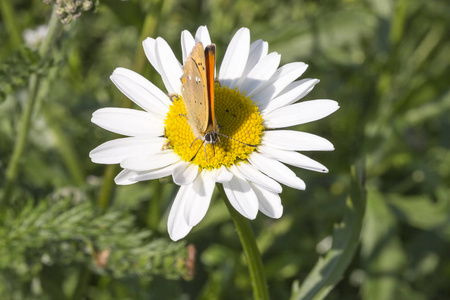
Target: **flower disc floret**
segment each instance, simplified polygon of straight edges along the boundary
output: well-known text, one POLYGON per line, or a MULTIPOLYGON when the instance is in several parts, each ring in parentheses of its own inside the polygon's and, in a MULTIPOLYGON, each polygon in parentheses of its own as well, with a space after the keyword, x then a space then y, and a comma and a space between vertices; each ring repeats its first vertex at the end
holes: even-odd
POLYGON ((191 162, 198 165, 201 169, 207 169, 220 168, 222 165, 228 167, 246 159, 256 148, 248 145, 259 145, 263 128, 263 120, 255 103, 254 103, 237 89, 231 89, 216 83, 215 88, 215 110, 216 118, 220 134, 218 140, 214 147, 210 144, 206 144, 206 156, 203 141, 199 139, 194 142, 195 138, 186 117, 186 109, 182 97, 174 98, 174 102, 170 107, 169 111, 165 120, 165 134, 168 140, 168 144, 184 161, 191 162))

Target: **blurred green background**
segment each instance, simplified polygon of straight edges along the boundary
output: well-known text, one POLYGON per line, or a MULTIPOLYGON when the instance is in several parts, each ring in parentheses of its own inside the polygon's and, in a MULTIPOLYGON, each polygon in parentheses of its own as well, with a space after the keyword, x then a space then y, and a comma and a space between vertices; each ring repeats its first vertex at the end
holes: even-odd
POLYGON ((262 39, 269 42, 269 50, 282 54, 282 64, 301 60, 310 66, 304 76, 322 80, 304 100, 325 98, 337 100, 342 108, 328 118, 296 128, 328 138, 335 146, 335 152, 304 153, 328 166, 328 175, 299 169, 294 170, 307 184, 306 192, 284 187, 282 198, 285 212, 280 220, 272 220, 260 214, 252 224, 263 259, 272 299, 289 299, 294 281, 303 282, 317 261, 331 246, 334 225, 342 221, 347 210, 346 198, 352 192, 350 168, 353 164, 365 165, 365 179, 360 181, 366 190, 364 219, 356 231, 362 233, 354 255, 342 268, 338 282, 326 299, 450 299, 450 284, 450 5, 448 1, 367 0, 363 1, 228 0, 194 1, 155 0, 151 1, 83 0, 72 16, 61 10, 65 1, 57 1, 64 24, 58 19, 54 41, 46 51, 39 51, 25 31, 49 23, 53 7, 40 1, 0 0, 0 192, 5 195, 6 178, 27 102, 33 92, 29 82, 37 79, 35 99, 25 151, 19 158, 17 175, 7 199, 2 199, 0 221, 0 299, 252 299, 252 292, 244 257, 232 222, 219 193, 214 194, 212 204, 204 220, 181 242, 170 242, 166 228, 167 215, 177 189, 171 182, 153 181, 118 187, 111 183, 119 168, 93 164, 88 157, 89 150, 116 136, 90 123, 91 113, 100 107, 130 105, 108 78, 116 67, 125 67, 141 73, 164 90, 161 79, 144 57, 141 42, 147 36, 165 38, 181 61, 180 34, 185 28, 194 34, 199 25, 207 25, 220 62, 231 37, 241 26, 250 28, 252 41, 262 39), (196 249, 194 273, 192 266, 192 248, 196 249))

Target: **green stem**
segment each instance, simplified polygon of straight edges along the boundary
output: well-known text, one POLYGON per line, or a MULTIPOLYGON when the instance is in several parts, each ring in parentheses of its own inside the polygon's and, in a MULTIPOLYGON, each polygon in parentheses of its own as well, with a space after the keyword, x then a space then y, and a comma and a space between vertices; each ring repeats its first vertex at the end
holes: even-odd
POLYGON ((86 296, 85 293, 92 275, 92 274, 88 266, 84 265, 79 269, 78 280, 76 286, 72 295, 71 300, 85 299, 84 297, 86 296))
POLYGON ((257 246, 253 231, 248 220, 235 210, 227 199, 222 185, 216 185, 218 186, 223 198, 235 225, 247 262, 253 289, 254 299, 262 300, 269 299, 268 289, 263 266, 261 256, 257 246))
POLYGON ((16 21, 17 19, 15 16, 14 10, 9 0, 0 0, 1 15, 6 29, 9 35, 11 44, 13 45, 13 47, 18 49, 22 47, 22 42, 23 44, 22 38, 19 27, 16 21))
MULTIPOLYGON (((26 144, 30 127, 31 120, 37 97, 40 83, 40 77, 36 74, 34 74, 30 77, 28 89, 28 100, 26 103, 21 119, 19 131, 15 143, 13 151, 8 168, 6 171, 6 181, 3 195, 0 207, 3 207, 8 202, 13 190, 13 187, 17 178, 20 162, 25 149, 26 144)), ((39 53, 42 60, 45 60, 49 54, 51 47, 56 36, 58 25, 58 19, 54 8, 49 23, 49 30, 39 49, 39 53)))
POLYGON ((118 165, 108 165, 105 169, 103 176, 103 183, 100 190, 97 201, 97 204, 100 210, 104 211, 108 208, 114 186, 114 178, 116 173, 118 169, 118 165))
POLYGON ((162 184, 158 181, 160 180, 154 180, 151 182, 153 189, 153 196, 149 201, 148 205, 147 224, 150 229, 154 232, 157 232, 158 230, 159 225, 161 217, 161 210, 160 203, 161 205, 162 184))
MULTIPOLYGON (((154 17, 159 15, 154 10, 150 10, 147 14, 142 27, 139 42, 138 40, 137 50, 133 66, 134 72, 141 73, 146 63, 145 54, 142 48, 142 42, 146 37, 150 36, 154 36, 160 19, 154 17)), ((98 196, 97 203, 100 209, 104 211, 108 206, 110 201, 114 186, 113 181, 116 173, 118 169, 117 165, 108 165, 105 169, 103 178, 104 178, 102 187, 98 196)), ((122 107, 127 108, 131 108, 132 102, 124 96, 122 103, 122 107)))
POLYGON ((155 14, 155 10, 160 12, 162 5, 163 0, 155 3, 157 7, 147 14, 142 27, 138 45, 136 52, 134 64, 134 70, 139 73, 142 73, 144 67, 147 63, 146 57, 142 45, 142 41, 148 37, 155 36, 159 23, 159 18, 160 14, 155 14))
POLYGON ((60 153, 64 161, 66 166, 72 177, 74 181, 77 186, 82 186, 85 182, 85 175, 83 169, 81 168, 82 164, 81 164, 74 146, 72 142, 68 137, 63 131, 60 125, 61 123, 59 119, 52 115, 52 110, 44 110, 43 113, 54 135, 60 153))

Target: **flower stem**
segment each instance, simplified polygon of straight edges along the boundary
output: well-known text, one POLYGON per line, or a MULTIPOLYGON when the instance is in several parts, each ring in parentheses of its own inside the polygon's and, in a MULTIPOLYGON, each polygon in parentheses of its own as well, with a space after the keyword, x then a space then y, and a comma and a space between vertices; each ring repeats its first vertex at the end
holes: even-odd
POLYGON ((0 10, 6 30, 9 35, 9 39, 12 46, 17 49, 21 49, 23 41, 21 36, 20 29, 17 23, 17 19, 15 15, 13 7, 9 0, 0 0, 0 10))
POLYGON ((97 204, 100 210, 104 211, 108 208, 110 199, 113 191, 114 185, 114 178, 116 174, 118 167, 117 165, 107 165, 103 174, 103 183, 100 189, 97 200, 97 204))
POLYGON ((158 229, 161 217, 161 212, 160 214, 161 207, 161 203, 162 185, 159 180, 154 180, 151 182, 153 189, 153 196, 149 200, 147 218, 147 224, 148 226, 154 233, 158 231, 158 229))
POLYGON ((73 300, 84 299, 87 287, 88 287, 92 274, 90 270, 87 265, 82 265, 79 271, 77 283, 71 298, 73 300))
POLYGON ((235 225, 247 262, 253 289, 254 299, 263 300, 269 299, 268 289, 263 266, 261 256, 258 248, 256 242, 253 231, 248 220, 235 210, 227 199, 222 185, 216 185, 218 186, 223 198, 235 225))
MULTIPOLYGON (((159 23, 159 19, 154 17, 154 15, 158 15, 153 10, 148 12, 144 21, 141 31, 140 38, 138 42, 137 49, 133 66, 134 72, 141 73, 146 63, 145 54, 142 48, 141 44, 145 37, 149 36, 153 36, 159 23)), ((105 169, 103 177, 103 184, 99 193, 97 201, 98 206, 102 211, 106 210, 109 204, 114 187, 114 181, 113 181, 118 169, 118 165, 108 165, 105 169)), ((122 103, 122 108, 131 108, 132 102, 125 97, 124 96, 122 103)))
MULTIPOLYGON (((31 120, 37 97, 40 83, 40 77, 36 74, 34 74, 30 77, 28 89, 28 100, 25 105, 23 113, 21 117, 20 127, 14 147, 10 162, 6 171, 6 181, 2 200, 0 203, 0 208, 7 204, 12 193, 14 184, 17 178, 20 162, 25 149, 31 122, 31 120)), ((39 53, 42 60, 45 60, 48 56, 52 44, 57 34, 58 20, 55 9, 53 9, 49 24, 49 30, 39 49, 39 53)))

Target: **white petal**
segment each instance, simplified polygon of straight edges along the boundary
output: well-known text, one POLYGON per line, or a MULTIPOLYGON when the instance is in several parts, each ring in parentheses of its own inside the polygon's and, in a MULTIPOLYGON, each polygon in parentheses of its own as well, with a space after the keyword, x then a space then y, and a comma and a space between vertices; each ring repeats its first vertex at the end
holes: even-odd
POLYGON ((115 164, 119 163, 124 159, 131 156, 138 156, 153 153, 160 151, 166 139, 161 137, 128 137, 126 138, 121 138, 105 142, 91 151, 89 155, 91 159, 94 163, 107 164, 115 164))
POLYGON ((186 186, 181 186, 176 196, 171 208, 168 219, 168 230, 170 237, 174 242, 186 236, 190 231, 193 228, 187 224, 184 217, 184 213, 186 201, 188 201, 190 197, 190 185, 184 185, 186 186))
POLYGON ((138 182, 138 181, 133 179, 133 177, 135 177, 137 173, 137 172, 130 170, 124 169, 116 176, 114 180, 117 185, 129 185, 138 182))
POLYGON ((255 66, 260 60, 268 54, 268 43, 260 39, 250 44, 249 57, 246 66, 242 75, 240 79, 237 84, 237 86, 239 86, 249 73, 255 66))
POLYGON ((289 130, 275 130, 271 131, 265 131, 262 140, 262 144, 271 147, 278 149, 284 150, 305 151, 330 151, 334 150, 334 146, 327 140, 319 136, 304 132, 295 131, 289 130))
POLYGON ((278 161, 264 156, 256 152, 253 152, 248 159, 253 165, 269 176, 283 184, 290 187, 301 190, 305 190, 305 185, 304 181, 297 177, 295 173, 283 164, 278 161))
POLYGON ((155 101, 154 97, 144 89, 138 84, 126 77, 118 74, 114 74, 109 77, 113 82, 125 96, 126 96, 136 104, 147 111, 158 115, 164 117, 168 110, 168 108, 163 106, 161 102, 157 100, 155 101), (160 104, 160 106, 157 105, 160 104))
POLYGON ((283 207, 281 203, 281 199, 278 193, 271 192, 264 189, 255 184, 250 183, 251 186, 258 198, 259 206, 259 210, 263 213, 269 217, 273 218, 277 218, 277 219, 281 217, 283 213, 283 207))
POLYGON ((233 166, 229 168, 232 169, 232 167, 237 168, 244 177, 248 180, 260 186, 265 189, 277 193, 282 193, 282 188, 280 184, 274 180, 260 172, 260 171, 250 164, 246 163, 240 163, 239 165, 233 166))
POLYGON ((139 171, 141 172, 125 169, 116 176, 115 181, 117 185, 127 185, 142 181, 151 180, 165 177, 170 176, 175 166, 176 167, 178 163, 176 163, 166 167, 152 170, 148 171, 139 171))
POLYGON ((174 183, 178 185, 185 185, 190 184, 196 179, 198 172, 198 166, 194 164, 186 162, 181 162, 178 167, 176 167, 173 171, 172 175, 174 183))
POLYGON ((245 217, 252 220, 256 218, 259 206, 256 194, 254 192, 251 188, 248 182, 240 176, 234 173, 232 180, 223 183, 223 186, 228 199, 232 206, 241 214, 245 217))
POLYGON ((339 107, 338 102, 331 100, 312 100, 310 101, 306 101, 290 105, 277 109, 268 114, 264 118, 266 128, 279 128, 293 126, 303 124, 321 119, 335 112, 339 107))
POLYGON ((154 169, 162 168, 174 163, 180 160, 179 156, 175 154, 173 150, 166 150, 150 155, 135 157, 131 157, 124 160, 120 164, 122 168, 138 171, 146 171, 154 169))
POLYGON ((277 97, 273 99, 259 107, 262 112, 263 116, 272 111, 276 109, 293 103, 297 101, 307 95, 314 87, 320 80, 314 79, 305 79, 296 81, 288 85, 277 97))
POLYGON ((240 92, 246 92, 246 94, 250 94, 256 89, 266 83, 268 79, 272 76, 279 66, 281 55, 275 52, 273 52, 261 59, 249 73, 239 86, 240 92))
POLYGON ((144 181, 162 178, 166 177, 172 174, 174 169, 175 168, 182 162, 180 161, 173 164, 164 167, 151 170, 147 171, 136 172, 136 176, 135 176, 130 179, 134 180, 139 181, 144 181))
POLYGON ((156 40, 152 38, 147 38, 142 42, 144 51, 147 58, 154 68, 160 75, 161 73, 159 63, 156 53, 156 40))
MULTIPOLYGON (((207 46, 212 44, 208 29, 207 30, 207 26, 200 26, 197 30, 196 34, 195 35, 195 41, 198 42, 202 42, 204 48, 208 47, 207 46)), ((216 69, 214 65, 214 78, 216 78, 216 69)))
POLYGON ((195 41, 194 38, 190 32, 186 30, 183 30, 181 36, 182 57, 184 63, 195 45, 195 41))
POLYGON ((181 78, 183 74, 183 69, 181 64, 179 63, 170 47, 165 40, 161 38, 156 38, 156 53, 160 68, 160 74, 164 84, 169 94, 180 94, 181 84, 181 78))
POLYGON ((262 88, 254 90, 251 94, 247 95, 253 99, 251 100, 258 102, 258 105, 262 105, 266 103, 272 99, 276 96, 286 87, 296 79, 303 74, 306 69, 307 69, 308 65, 300 62, 293 62, 280 67, 270 79, 262 88))
POLYGON ((91 121, 95 124, 109 131, 123 135, 130 136, 162 136, 164 133, 164 119, 158 115, 148 112, 140 111, 132 109, 120 108, 103 108, 94 112, 91 121))
POLYGON ((144 77, 137 73, 124 68, 116 68, 111 77, 111 79, 114 83, 121 91, 125 95, 132 100, 139 106, 148 111, 156 113, 165 117, 171 102, 168 96, 144 77))
POLYGON ((197 30, 195 36, 195 41, 198 42, 202 42, 203 46, 205 47, 211 44, 211 39, 209 33, 209 32, 206 26, 200 26, 197 30))
POLYGON ((227 168, 223 166, 222 165, 220 169, 214 169, 210 172, 212 172, 212 180, 216 182, 222 183, 230 181, 233 177, 233 174, 226 169, 227 168))
POLYGON ((266 146, 260 145, 257 150, 264 155, 269 157, 274 158, 284 163, 297 167, 314 171, 318 172, 327 173, 328 169, 323 165, 316 161, 302 154, 293 151, 281 150, 266 146))
POLYGON ((192 190, 192 196, 186 201, 185 206, 185 213, 184 217, 186 222, 189 226, 194 226, 198 224, 204 217, 209 207, 212 195, 214 190, 215 184, 211 177, 210 172, 206 171, 202 171, 197 177, 196 179, 190 186, 192 190))
POLYGON ((229 44, 225 54, 220 68, 219 75, 219 80, 221 84, 230 87, 232 90, 236 85, 236 84, 242 75, 246 65, 248 58, 249 51, 250 47, 250 31, 246 28, 240 28, 237 32, 233 37, 229 44))

